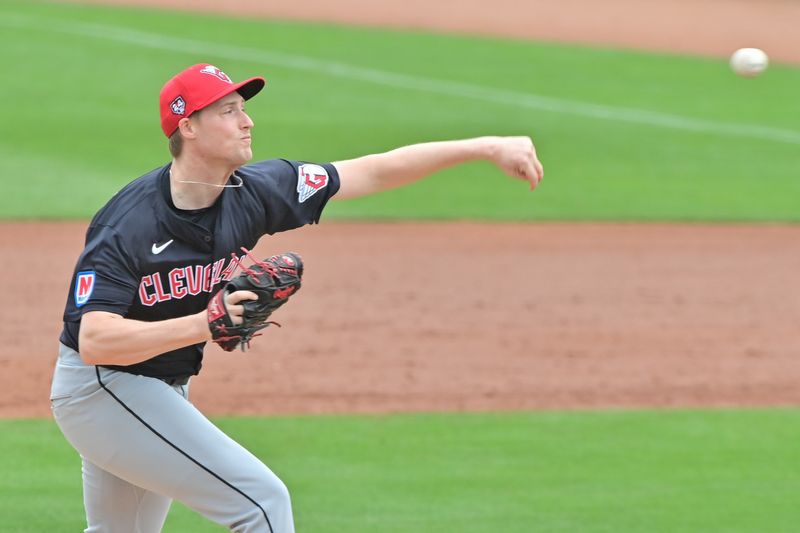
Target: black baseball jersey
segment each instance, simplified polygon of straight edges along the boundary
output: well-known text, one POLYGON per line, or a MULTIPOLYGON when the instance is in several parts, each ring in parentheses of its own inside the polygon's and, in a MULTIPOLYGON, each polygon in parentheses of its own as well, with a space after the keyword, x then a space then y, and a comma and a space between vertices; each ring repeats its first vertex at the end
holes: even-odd
MULTIPOLYGON (((242 187, 225 188, 213 206, 205 209, 190 211, 176 209, 171 200, 169 181, 170 164, 155 170, 130 183, 113 197, 94 217, 87 230, 85 247, 77 262, 64 313, 64 326, 60 339, 62 343, 77 351, 81 316, 88 311, 106 311, 136 320, 155 321, 189 315, 203 310, 211 296, 233 277, 239 260, 245 256, 240 247, 251 249, 262 235, 275 233, 318 222, 327 201, 339 190, 339 176, 332 164, 315 164, 278 159, 265 161, 239 167, 233 179, 242 178, 242 187)), ((185 377, 199 373, 205 342, 165 353, 133 365, 108 367, 127 372, 161 378, 185 377)))

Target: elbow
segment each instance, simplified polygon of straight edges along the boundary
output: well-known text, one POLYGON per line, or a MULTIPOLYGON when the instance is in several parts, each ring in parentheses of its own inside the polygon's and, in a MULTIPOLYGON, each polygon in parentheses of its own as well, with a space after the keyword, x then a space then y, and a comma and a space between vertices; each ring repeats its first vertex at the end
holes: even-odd
POLYGON ((83 362, 88 365, 95 365, 100 364, 103 357, 102 352, 98 343, 94 341, 90 335, 85 335, 81 332, 79 340, 79 353, 83 362))
POLYGON ((83 316, 79 332, 78 345, 78 351, 83 362, 89 365, 107 364, 112 356, 112 346, 109 335, 118 336, 114 334, 118 323, 115 319, 122 317, 108 313, 90 311, 83 316))
POLYGON ((97 327, 84 325, 80 328, 78 343, 79 353, 83 362, 89 365, 96 365, 105 363, 106 354, 102 340, 98 338, 100 333, 97 327))

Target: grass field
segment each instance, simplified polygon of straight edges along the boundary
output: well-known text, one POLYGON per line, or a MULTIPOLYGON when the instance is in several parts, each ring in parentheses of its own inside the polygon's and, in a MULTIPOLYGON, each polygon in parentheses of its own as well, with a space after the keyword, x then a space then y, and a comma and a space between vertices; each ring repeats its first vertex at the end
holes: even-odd
MULTIPOLYGON (((408 531, 484 533, 501 531, 509 533, 560 532, 603 533, 622 532, 787 533, 797 531, 796 495, 800 490, 799 451, 800 414, 797 410, 699 411, 631 411, 494 414, 432 414, 352 417, 230 418, 216 420, 224 430, 264 459, 286 482, 293 494, 298 531, 367 533, 408 531)), ((79 459, 50 421, 0 421, 0 513, 3 531, 78 531, 84 522, 80 496, 79 459)), ((174 505, 164 531, 222 531, 180 505, 174 505)))
POLYGON ((800 106, 796 97, 800 69, 774 64, 762 78, 747 80, 734 77, 725 61, 569 46, 216 17, 137 10, 7 1, 0 3, 0 43, 5 53, 4 100, 12 102, 0 127, 0 171, 9 178, 0 201, 0 218, 87 218, 122 184, 167 161, 166 143, 158 127, 157 95, 164 80, 187 65, 202 61, 215 62, 236 79, 263 73, 269 80, 267 90, 248 104, 256 123, 254 146, 257 160, 280 156, 318 161, 343 159, 412 142, 491 134, 528 134, 534 137, 547 170, 545 185, 533 195, 526 194, 524 185, 505 178, 483 163, 466 166, 406 189, 332 206, 326 216, 353 218, 443 218, 599 220, 709 220, 796 221, 800 216, 795 204, 800 190, 800 106))
MULTIPOLYGON (((157 94, 166 78, 194 62, 212 61, 236 79, 263 73, 269 80, 267 89, 247 105, 256 122, 255 158, 283 157, 321 161, 343 159, 412 142, 491 134, 532 134, 548 175, 534 195, 484 164, 468 165, 403 190, 330 206, 327 218, 471 218, 501 220, 627 220, 800 221, 800 133, 798 95, 800 69, 774 64, 761 79, 734 78, 724 61, 591 48, 146 11, 0 0, 0 38, 6 69, 1 90, 7 108, 0 124, 0 171, 4 177, 0 219, 88 218, 123 184, 168 160, 157 117, 157 94)), ((220 426, 266 461, 290 485, 300 531, 325 532, 647 532, 797 532, 799 410, 783 410, 598 412, 218 419, 220 426)), ((84 526, 78 457, 49 420, 0 420, 0 531, 78 531, 84 526)), ((217 531, 221 530, 176 503, 164 531, 217 531)))

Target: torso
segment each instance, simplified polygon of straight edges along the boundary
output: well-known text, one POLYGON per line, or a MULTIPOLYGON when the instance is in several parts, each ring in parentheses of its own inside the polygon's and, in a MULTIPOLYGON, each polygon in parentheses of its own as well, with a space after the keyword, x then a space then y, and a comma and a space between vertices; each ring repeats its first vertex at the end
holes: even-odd
MULTIPOLYGON (((328 198, 338 190, 338 177, 333 166, 326 165, 325 184, 309 196, 297 169, 302 163, 274 160, 240 168, 245 184, 242 188, 226 189, 210 208, 186 212, 175 208, 169 198, 169 166, 158 169, 140 178, 118 193, 94 218, 87 233, 87 246, 78 262, 64 316, 65 324, 61 339, 64 344, 79 351, 78 340, 81 315, 88 310, 101 310, 119 314, 126 318, 147 321, 163 320, 200 312, 205 308, 210 297, 235 275, 238 264, 245 256, 241 248, 251 249, 262 235, 286 230, 317 221, 328 198), (93 278, 91 288, 86 277, 88 271, 93 278)), ((135 365, 113 368, 137 374, 171 378, 196 374, 200 371, 203 349, 202 343, 169 352, 135 365)))

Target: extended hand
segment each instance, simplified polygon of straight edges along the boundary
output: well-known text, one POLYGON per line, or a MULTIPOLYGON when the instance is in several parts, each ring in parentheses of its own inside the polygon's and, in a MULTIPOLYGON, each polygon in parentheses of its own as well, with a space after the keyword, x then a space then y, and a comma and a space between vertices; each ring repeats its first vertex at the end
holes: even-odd
POLYGON ((536 150, 530 137, 524 136, 517 137, 498 137, 492 138, 493 143, 490 159, 504 172, 509 176, 530 182, 531 191, 540 183, 544 176, 543 166, 537 157, 536 150))

